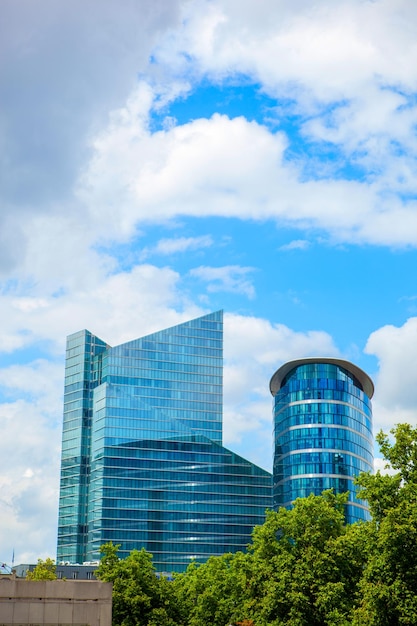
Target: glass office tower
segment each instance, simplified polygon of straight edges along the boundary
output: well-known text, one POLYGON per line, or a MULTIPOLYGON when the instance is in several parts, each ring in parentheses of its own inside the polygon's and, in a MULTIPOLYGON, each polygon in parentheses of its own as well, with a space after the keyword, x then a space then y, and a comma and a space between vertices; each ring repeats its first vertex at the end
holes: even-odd
POLYGON ((223 325, 220 311, 112 348, 86 330, 68 336, 67 345, 61 478, 57 560, 75 563, 99 559, 101 545, 108 541, 121 545, 120 556, 126 556, 133 549, 143 547, 152 553, 157 571, 183 571, 192 560, 204 561, 210 556, 244 549, 249 542, 253 526, 263 523, 266 508, 272 508, 271 474, 222 447, 222 373, 223 325))
POLYGON ((348 361, 334 358, 306 358, 287 363, 278 369, 271 379, 270 389, 274 399, 274 451, 273 490, 274 508, 290 506, 297 497, 305 497, 312 493, 318 495, 325 489, 334 488, 336 492, 349 492, 349 499, 346 509, 346 519, 348 523, 369 519, 369 513, 365 502, 356 498, 356 487, 353 480, 361 471, 373 471, 373 441, 371 400, 374 390, 373 382, 366 373, 348 361))

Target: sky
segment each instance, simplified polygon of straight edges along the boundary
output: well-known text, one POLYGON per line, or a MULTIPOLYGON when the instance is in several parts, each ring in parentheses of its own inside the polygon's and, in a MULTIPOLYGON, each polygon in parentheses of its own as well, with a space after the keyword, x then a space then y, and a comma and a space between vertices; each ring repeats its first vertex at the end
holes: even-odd
MULTIPOLYGON (((272 399, 268 388, 271 375, 287 360, 316 355, 346 358, 365 370, 376 384, 373 402, 375 432, 405 421, 417 426, 417 7, 415 0, 205 0, 72 0, 2 0, 0 7, 0 399, 0 561, 22 563, 55 556, 66 335, 86 328, 113 346, 217 310, 225 311, 224 392, 224 445, 268 470, 272 465, 272 399)), ((377 450, 376 467, 384 467, 377 450)))

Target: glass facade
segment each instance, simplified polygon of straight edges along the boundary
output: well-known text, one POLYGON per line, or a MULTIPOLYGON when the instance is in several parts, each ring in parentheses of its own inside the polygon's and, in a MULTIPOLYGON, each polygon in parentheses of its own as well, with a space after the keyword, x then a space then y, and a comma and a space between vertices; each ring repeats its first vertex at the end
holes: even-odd
POLYGON ((282 366, 271 379, 270 387, 274 400, 274 447, 273 492, 274 508, 290 506, 297 497, 305 497, 312 493, 319 495, 323 490, 333 488, 337 492, 349 492, 349 499, 346 509, 347 523, 370 519, 366 503, 356 497, 355 477, 362 471, 373 471, 373 441, 371 400, 374 388, 371 379, 361 370, 346 360, 317 358, 293 361, 282 366))
POLYGON ((249 542, 253 526, 264 522, 265 509, 272 507, 271 474, 222 447, 223 321, 220 311, 112 348, 86 330, 68 337, 64 403, 64 415, 57 561, 80 562, 98 560, 100 546, 108 540, 121 545, 120 554, 125 557, 132 549, 143 547, 152 553, 157 571, 183 571, 192 559, 203 562, 210 556, 243 549, 249 542))

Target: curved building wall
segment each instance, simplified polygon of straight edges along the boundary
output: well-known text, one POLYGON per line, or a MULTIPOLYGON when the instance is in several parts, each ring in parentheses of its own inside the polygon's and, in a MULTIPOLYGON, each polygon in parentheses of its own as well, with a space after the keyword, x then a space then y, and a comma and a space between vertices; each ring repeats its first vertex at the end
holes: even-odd
POLYGON ((370 378, 356 366, 343 359, 303 359, 285 364, 272 377, 270 386, 274 401, 274 454, 273 487, 274 508, 290 506, 297 497, 306 497, 312 493, 319 495, 325 489, 334 488, 337 493, 349 491, 349 499, 346 509, 347 523, 369 519, 369 513, 365 502, 357 498, 354 479, 361 471, 373 471, 373 443, 371 398, 373 394, 373 384, 370 378))

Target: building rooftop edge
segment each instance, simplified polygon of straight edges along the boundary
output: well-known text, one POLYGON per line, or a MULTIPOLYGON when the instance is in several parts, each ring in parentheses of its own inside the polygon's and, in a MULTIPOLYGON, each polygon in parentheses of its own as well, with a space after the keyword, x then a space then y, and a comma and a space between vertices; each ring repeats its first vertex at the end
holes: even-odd
POLYGON ((270 381, 270 391, 273 397, 278 392, 282 385, 282 381, 289 372, 299 366, 311 363, 326 363, 336 365, 345 369, 357 378, 361 384, 366 395, 371 399, 374 393, 374 384, 371 378, 360 368, 349 361, 343 359, 331 357, 306 357, 301 359, 291 360, 284 364, 275 372, 270 381))
MULTIPOLYGON (((173 330, 177 327, 197 321, 206 317, 213 316, 217 314, 221 314, 222 321, 223 323, 224 309, 221 308, 211 312, 203 314, 199 316, 170 326, 161 330, 165 331, 169 331, 173 330)), ((89 330, 85 328, 77 331, 73 332, 66 336, 66 339, 72 338, 74 336, 83 333, 87 333, 93 336, 93 337, 106 344, 107 348, 112 348, 112 346, 89 330)), ((145 339, 150 336, 163 331, 153 331, 142 336, 126 341, 118 345, 124 345, 138 339, 145 339)))

